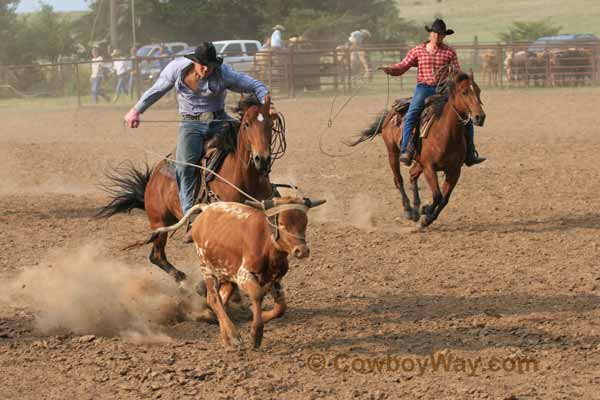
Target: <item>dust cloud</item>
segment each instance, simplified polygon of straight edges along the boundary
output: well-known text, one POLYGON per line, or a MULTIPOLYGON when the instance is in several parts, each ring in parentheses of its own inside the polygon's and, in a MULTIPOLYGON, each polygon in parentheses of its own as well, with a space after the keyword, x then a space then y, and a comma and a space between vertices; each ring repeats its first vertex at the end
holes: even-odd
POLYGON ((8 305, 30 309, 34 314, 36 328, 45 334, 73 333, 123 337, 136 341, 162 341, 170 339, 161 330, 165 325, 188 319, 194 319, 206 314, 207 309, 203 299, 191 291, 184 291, 176 286, 165 274, 153 271, 147 266, 130 266, 102 255, 99 245, 88 245, 74 251, 59 250, 47 256, 45 261, 38 265, 26 268, 19 275, 0 284, 0 300, 8 305))

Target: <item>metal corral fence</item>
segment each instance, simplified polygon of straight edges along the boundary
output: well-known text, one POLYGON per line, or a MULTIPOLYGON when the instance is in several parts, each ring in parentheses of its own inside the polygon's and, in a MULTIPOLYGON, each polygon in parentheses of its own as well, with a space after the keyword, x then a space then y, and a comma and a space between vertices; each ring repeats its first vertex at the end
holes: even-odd
MULTIPOLYGON (((357 86, 366 87, 370 90, 383 90, 386 84, 386 76, 376 68, 401 61, 411 46, 370 45, 354 50, 345 45, 337 46, 323 42, 300 42, 281 50, 264 49, 254 55, 250 62, 231 63, 236 70, 245 72, 261 80, 280 96, 296 96, 302 93, 351 93, 357 86)), ((463 70, 473 69, 480 84, 487 87, 519 87, 538 86, 543 87, 597 85, 600 81, 600 45, 596 43, 559 44, 555 43, 540 48, 527 43, 509 45, 503 44, 480 44, 476 43, 453 45, 457 52, 463 70)), ((11 105, 10 100, 41 98, 52 98, 67 105, 84 105, 92 103, 91 61, 63 60, 55 64, 0 66, 0 99, 11 105)), ((102 61, 103 79, 99 86, 98 102, 115 101, 131 102, 153 83, 162 69, 172 57, 152 58, 123 59, 131 64, 131 72, 122 77, 124 93, 117 100, 116 89, 118 78, 113 71, 113 60, 102 61)), ((414 88, 416 71, 413 69, 398 80, 401 90, 414 88)))

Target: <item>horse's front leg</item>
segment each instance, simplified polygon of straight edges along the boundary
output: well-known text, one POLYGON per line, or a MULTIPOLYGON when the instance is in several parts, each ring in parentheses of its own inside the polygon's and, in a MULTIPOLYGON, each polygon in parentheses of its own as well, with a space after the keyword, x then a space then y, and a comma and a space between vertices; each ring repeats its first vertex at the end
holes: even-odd
POLYGON ((412 220, 416 222, 419 220, 420 214, 420 206, 421 202, 418 185, 418 180, 420 176, 423 171, 422 166, 418 162, 413 164, 410 170, 410 180, 412 184, 413 197, 413 201, 412 220))
POLYGON ((452 192, 457 183, 460 176, 461 171, 460 167, 455 170, 446 173, 446 175, 442 190, 442 198, 438 206, 433 213, 433 220, 437 219, 438 216, 448 203, 452 192))
POLYGON ((442 200, 442 194, 440 190, 438 179, 436 172, 431 166, 427 166, 424 170, 424 174, 432 192, 432 204, 423 206, 422 210, 422 214, 424 214, 424 219, 422 219, 421 224, 424 228, 429 225, 435 220, 435 211, 438 206, 442 200))

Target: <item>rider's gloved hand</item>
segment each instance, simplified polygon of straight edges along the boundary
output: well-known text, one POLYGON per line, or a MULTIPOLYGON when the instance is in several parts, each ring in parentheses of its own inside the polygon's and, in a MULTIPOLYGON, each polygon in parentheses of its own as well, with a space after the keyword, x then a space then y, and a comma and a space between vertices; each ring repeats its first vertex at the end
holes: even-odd
POLYGON ((125 115, 124 119, 127 127, 132 128, 136 128, 139 126, 140 122, 140 113, 134 108, 133 108, 125 115))

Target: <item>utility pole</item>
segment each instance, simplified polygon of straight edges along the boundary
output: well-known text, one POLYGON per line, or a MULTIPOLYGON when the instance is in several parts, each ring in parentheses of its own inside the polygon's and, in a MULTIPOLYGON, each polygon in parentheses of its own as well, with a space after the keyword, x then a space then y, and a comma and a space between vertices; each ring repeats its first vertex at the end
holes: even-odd
POLYGON ((136 35, 136 26, 135 7, 135 0, 131 0, 131 8, 132 28, 132 46, 136 47, 137 46, 136 35))
POLYGON ((110 0, 110 42, 112 49, 118 49, 119 47, 118 39, 117 22, 117 15, 118 11, 117 0, 110 0))

